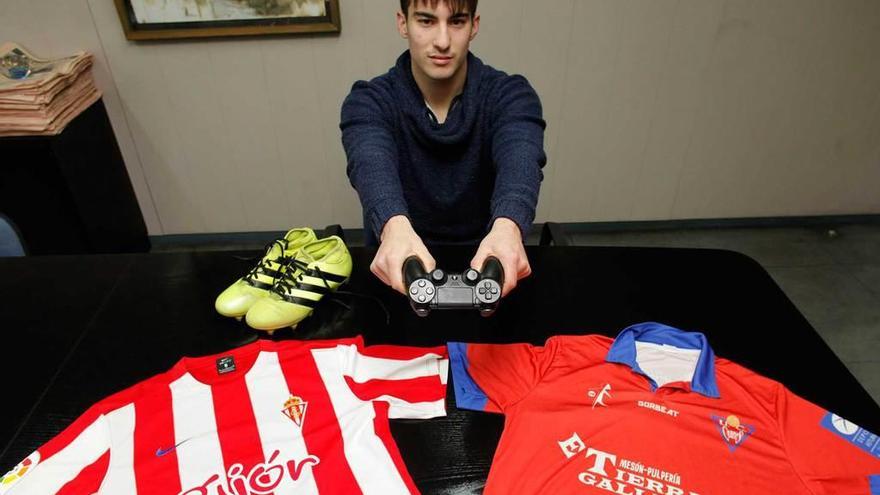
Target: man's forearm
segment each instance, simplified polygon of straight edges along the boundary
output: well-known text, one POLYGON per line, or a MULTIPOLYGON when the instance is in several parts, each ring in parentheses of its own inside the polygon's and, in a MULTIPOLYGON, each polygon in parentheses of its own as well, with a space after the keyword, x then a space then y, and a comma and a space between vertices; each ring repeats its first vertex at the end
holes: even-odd
POLYGON ((522 237, 525 238, 528 234, 535 217, 536 205, 515 199, 505 199, 493 204, 491 212, 490 228, 500 219, 507 219, 513 222, 519 227, 522 237))
POLYGON ((367 87, 358 83, 352 93, 343 104, 340 124, 343 145, 348 159, 347 173, 351 183, 358 193, 368 224, 364 227, 371 229, 377 239, 386 221, 394 215, 407 214, 407 207, 399 177, 397 149, 394 138, 388 123, 383 119, 381 110, 367 87))
POLYGON ((544 130, 546 125, 542 117, 542 108, 538 96, 524 78, 516 76, 510 78, 498 92, 502 95, 496 104, 498 115, 495 120, 492 141, 492 155, 497 171, 491 206, 492 222, 499 217, 511 218, 519 226, 523 237, 527 235, 535 216, 541 182, 543 178, 542 168, 546 163, 547 159, 543 149, 544 130))
POLYGON ((358 193, 366 218, 369 223, 365 228, 371 228, 377 239, 381 235, 382 229, 388 220, 397 215, 408 215, 408 210, 396 171, 382 170, 382 167, 370 167, 368 173, 366 167, 361 168, 355 167, 350 176, 350 180, 358 193), (365 173, 359 173, 363 169, 365 173))
POLYGON ((509 143, 508 147, 495 153, 497 172, 495 187, 493 192, 491 208, 492 222, 501 217, 509 218, 518 224, 524 238, 527 234, 534 220, 543 174, 541 167, 546 159, 543 150, 539 147, 527 142, 509 143))

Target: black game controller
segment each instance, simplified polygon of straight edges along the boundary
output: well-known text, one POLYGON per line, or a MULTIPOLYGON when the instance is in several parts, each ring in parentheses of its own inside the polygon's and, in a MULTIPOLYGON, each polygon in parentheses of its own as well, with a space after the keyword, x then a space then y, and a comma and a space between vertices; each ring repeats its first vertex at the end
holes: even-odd
POLYGON ((502 266, 497 258, 491 256, 486 259, 480 272, 471 268, 460 274, 449 274, 440 269, 433 270, 430 274, 426 272, 421 260, 416 256, 410 256, 405 262, 403 268, 403 277, 412 309, 420 316, 427 316, 432 309, 468 309, 477 308, 482 316, 490 316, 497 308, 500 301, 504 275, 502 266))

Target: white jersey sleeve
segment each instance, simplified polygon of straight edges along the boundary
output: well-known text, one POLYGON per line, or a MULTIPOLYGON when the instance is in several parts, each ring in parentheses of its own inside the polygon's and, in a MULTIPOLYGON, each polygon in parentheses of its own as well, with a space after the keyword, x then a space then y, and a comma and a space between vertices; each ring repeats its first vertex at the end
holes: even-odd
POLYGON ((445 415, 445 397, 448 367, 445 347, 423 348, 396 346, 376 346, 360 347, 351 345, 338 348, 342 361, 342 368, 346 383, 353 393, 361 399, 385 402, 389 405, 388 418, 431 418, 445 415))
POLYGON ((105 480, 109 458, 111 438, 109 426, 110 421, 120 419, 125 413, 114 412, 111 417, 92 408, 84 414, 60 434, 34 452, 0 479, 0 495, 54 495, 64 490, 68 493, 95 493, 105 480))

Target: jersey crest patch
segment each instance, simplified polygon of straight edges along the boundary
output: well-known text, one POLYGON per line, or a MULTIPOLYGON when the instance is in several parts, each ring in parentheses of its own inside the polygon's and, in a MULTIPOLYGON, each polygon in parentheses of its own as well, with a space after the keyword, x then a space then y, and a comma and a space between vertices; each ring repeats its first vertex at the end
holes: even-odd
POLYGON ((283 414, 295 423, 298 427, 302 427, 308 404, 308 402, 304 401, 300 397, 291 395, 289 399, 284 404, 282 411, 283 414))
POLYGON ((750 425, 742 424, 740 419, 734 415, 730 415, 723 417, 712 415, 711 417, 719 431, 723 440, 727 443, 729 449, 732 452, 744 442, 755 430, 754 426, 750 425))

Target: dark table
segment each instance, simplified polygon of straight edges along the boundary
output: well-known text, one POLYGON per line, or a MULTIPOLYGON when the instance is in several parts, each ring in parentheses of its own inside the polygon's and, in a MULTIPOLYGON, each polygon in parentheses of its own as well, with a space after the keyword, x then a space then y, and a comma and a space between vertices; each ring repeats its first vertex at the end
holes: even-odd
MULTIPOLYGON (((873 431, 880 431, 880 409, 756 261, 729 251, 657 248, 528 247, 533 273, 503 302, 493 318, 481 318, 475 311, 435 312, 423 319, 413 314, 405 298, 386 288, 368 272, 374 250, 352 248, 355 270, 346 290, 374 296, 388 309, 390 321, 374 299, 337 295, 347 307, 328 300, 295 331, 277 331, 272 339, 340 337, 363 334, 367 344, 439 345, 449 341, 542 343, 550 335, 596 333, 613 336, 630 324, 653 320, 706 334, 717 354, 785 384, 796 393, 873 431)), ((4 340, 0 370, 4 379, 0 426, 0 473, 5 472, 103 397, 170 368, 181 356, 213 354, 264 337, 237 321, 220 317, 213 309, 214 297, 253 264, 236 256, 258 253, 199 252, 180 254, 136 254, 0 259, 0 311, 4 340)), ((392 432, 416 484, 425 493, 478 493, 483 486, 503 424, 503 416, 457 410, 450 392, 447 417, 428 421, 392 420, 392 432)), ((474 248, 450 247, 433 250, 440 266, 452 271, 465 268, 474 248)))

